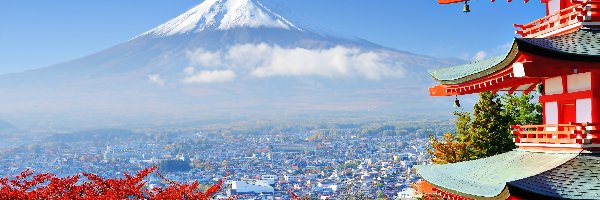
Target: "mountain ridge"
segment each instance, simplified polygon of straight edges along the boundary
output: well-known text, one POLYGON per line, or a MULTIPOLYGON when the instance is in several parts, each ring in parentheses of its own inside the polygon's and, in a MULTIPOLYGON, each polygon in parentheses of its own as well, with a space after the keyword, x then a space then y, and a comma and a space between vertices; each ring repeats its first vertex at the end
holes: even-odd
MULTIPOLYGON (((440 112, 435 109, 448 105, 440 98, 433 99, 427 98, 427 87, 433 83, 426 69, 456 64, 456 60, 435 58, 393 49, 361 39, 343 37, 311 31, 288 22, 292 28, 248 25, 245 21, 232 20, 238 25, 219 30, 220 24, 213 24, 208 28, 202 28, 201 17, 195 16, 193 28, 169 29, 178 30, 169 35, 153 35, 153 29, 135 38, 102 51, 77 59, 34 70, 0 76, 0 90, 5 96, 0 99, 0 116, 19 127, 76 128, 109 128, 166 126, 182 122, 249 119, 272 119, 347 115, 375 115, 379 113, 387 115, 404 115, 415 110, 426 112, 440 112)), ((226 7, 227 2, 233 2, 235 8, 250 10, 234 12, 234 16, 254 16, 243 14, 257 12, 259 0, 207 0, 189 11, 157 27, 178 27, 168 26, 170 21, 181 22, 178 18, 215 5, 226 7)), ((231 9, 221 9, 209 13, 222 21, 231 9)), ((286 19, 265 8, 271 19, 286 19)))

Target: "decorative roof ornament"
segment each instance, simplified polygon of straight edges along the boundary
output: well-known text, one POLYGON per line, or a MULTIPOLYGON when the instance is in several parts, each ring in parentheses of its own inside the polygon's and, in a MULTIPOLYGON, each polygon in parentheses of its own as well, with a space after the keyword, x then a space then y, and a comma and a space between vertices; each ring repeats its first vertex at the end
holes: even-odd
POLYGON ((540 81, 541 82, 537 84, 536 87, 536 92, 541 95, 545 94, 544 93, 544 89, 545 91, 543 83, 540 81))
POLYGON ((454 102, 454 107, 456 108, 460 108, 461 106, 460 102, 458 98, 458 96, 456 96, 454 102))
MULTIPOLYGON (((463 13, 467 13, 471 12, 470 7, 469 3, 467 2, 471 0, 438 0, 438 3, 441 4, 448 4, 464 2, 465 3, 463 9, 463 13)), ((524 0, 524 3, 528 3, 529 0, 524 0)), ((507 0, 508 2, 512 2, 512 0, 507 0)), ((491 0, 491 2, 495 2, 495 0, 491 0)), ((545 0, 541 0, 543 1, 545 0)))

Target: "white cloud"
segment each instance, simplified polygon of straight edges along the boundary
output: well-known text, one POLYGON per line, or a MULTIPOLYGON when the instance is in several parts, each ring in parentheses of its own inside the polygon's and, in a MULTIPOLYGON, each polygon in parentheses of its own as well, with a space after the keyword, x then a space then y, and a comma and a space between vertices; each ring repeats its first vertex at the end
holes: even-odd
POLYGON ((184 74, 190 76, 188 75, 193 75, 195 71, 195 68, 193 67, 188 67, 184 69, 184 74))
POLYGON ((488 59, 488 58, 497 56, 504 55, 511 49, 513 43, 512 42, 508 43, 501 44, 491 49, 485 50, 481 50, 473 54, 469 53, 465 53, 460 57, 465 60, 470 60, 474 62, 483 60, 488 59))
POLYGON ((222 56, 220 52, 214 52, 206 51, 202 49, 196 49, 196 50, 189 52, 186 53, 188 58, 193 65, 198 65, 206 67, 217 67, 221 65, 222 65, 221 61, 222 56))
MULTIPOLYGON (((394 78, 403 77, 405 74, 401 63, 382 53, 370 51, 366 52, 356 48, 350 48, 341 46, 325 49, 285 48, 269 45, 264 44, 253 44, 235 45, 222 52, 208 52, 202 49, 187 53, 191 63, 207 68, 212 68, 219 67, 237 71, 241 73, 246 73, 256 77, 287 76, 318 76, 334 78, 339 77, 360 76, 368 79, 377 80, 385 78, 394 78)), ((185 69, 187 74, 192 69, 185 69)))
MULTIPOLYGON (((323 50, 312 50, 300 48, 290 49, 285 49, 278 47, 272 47, 266 52, 260 52, 266 55, 263 60, 258 60, 254 61, 256 68, 251 70, 251 74, 258 77, 266 77, 280 75, 285 75, 308 76, 312 75, 328 77, 340 76, 348 74, 350 71, 350 62, 352 54, 358 53, 358 50, 339 47, 323 50)), ((236 47, 242 49, 250 49, 252 48, 240 47, 236 47)), ((242 53, 236 55, 244 55, 251 52, 242 53)), ((230 50, 235 52, 236 46, 230 50)))
POLYGON ((398 67, 395 69, 388 66, 392 66, 396 65, 398 66, 401 64, 390 63, 386 63, 384 58, 379 54, 372 52, 365 53, 359 54, 349 60, 354 64, 354 67, 358 72, 364 76, 369 79, 378 80, 383 78, 394 77, 403 77, 404 73, 403 68, 398 69, 398 67))
POLYGON ((165 85, 165 80, 162 79, 159 74, 150 74, 152 75, 148 75, 148 80, 151 82, 162 86, 165 85))
POLYGON ((495 54, 503 54, 507 52, 512 48, 512 43, 513 45, 512 41, 510 42, 499 45, 493 50, 495 54))
MULTIPOLYGON (((196 70, 192 70, 192 73, 186 75, 186 76, 182 81, 182 83, 186 84, 199 83, 209 83, 226 82, 231 81, 236 78, 236 74, 234 71, 230 70, 208 70, 200 71, 196 73, 193 72, 196 70)), ((189 67, 185 69, 188 71, 189 67)))
POLYGON ((474 55, 473 60, 474 61, 480 61, 485 59, 489 56, 488 55, 485 51, 479 51, 474 55))

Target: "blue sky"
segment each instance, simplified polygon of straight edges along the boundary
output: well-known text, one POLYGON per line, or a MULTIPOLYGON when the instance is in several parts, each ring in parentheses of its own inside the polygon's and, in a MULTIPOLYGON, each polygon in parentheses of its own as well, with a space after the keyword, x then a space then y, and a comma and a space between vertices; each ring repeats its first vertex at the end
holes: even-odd
MULTIPOLYGON (((262 0, 277 5, 276 9, 285 17, 290 16, 292 23, 296 20, 333 31, 362 38, 386 46, 400 50, 439 57, 453 57, 471 60, 477 57, 488 57, 502 53, 515 36, 513 23, 527 23, 543 16, 545 11, 544 5, 535 0, 527 4, 517 0, 510 3, 500 0, 492 4, 489 0, 471 2, 472 13, 462 14, 462 4, 446 5, 438 5, 435 0, 262 0)), ((20 0, 18 1, 0 1, 0 74, 23 71, 28 69, 39 68, 91 54, 128 40, 169 20, 201 2, 202 0, 93 0, 86 1, 76 0, 47 1, 20 0)))

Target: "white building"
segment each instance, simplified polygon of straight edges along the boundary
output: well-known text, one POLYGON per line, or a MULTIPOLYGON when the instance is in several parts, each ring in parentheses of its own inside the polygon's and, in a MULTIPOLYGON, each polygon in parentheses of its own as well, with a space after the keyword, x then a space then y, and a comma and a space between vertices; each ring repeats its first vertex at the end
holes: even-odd
POLYGON ((231 189, 228 190, 228 195, 233 195, 248 194, 252 195, 263 194, 274 194, 274 187, 270 186, 267 181, 260 180, 256 180, 256 182, 237 181, 233 181, 231 185, 231 189))
POLYGON ((262 175, 261 178, 261 180, 269 182, 268 183, 268 185, 273 186, 274 186, 276 181, 277 181, 278 177, 277 175, 262 175))
POLYGON ((301 176, 293 175, 285 175, 284 178, 285 181, 300 181, 298 180, 302 178, 301 176))
POLYGON ((411 199, 415 198, 415 193, 416 193, 415 189, 411 188, 407 188, 403 190, 402 191, 397 193, 398 194, 398 198, 401 199, 411 199))

